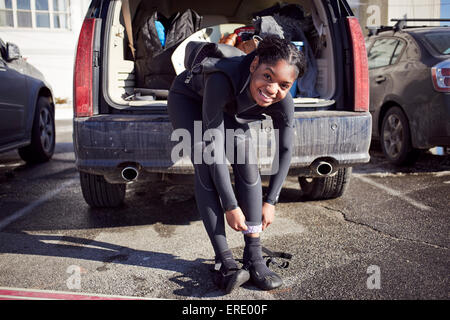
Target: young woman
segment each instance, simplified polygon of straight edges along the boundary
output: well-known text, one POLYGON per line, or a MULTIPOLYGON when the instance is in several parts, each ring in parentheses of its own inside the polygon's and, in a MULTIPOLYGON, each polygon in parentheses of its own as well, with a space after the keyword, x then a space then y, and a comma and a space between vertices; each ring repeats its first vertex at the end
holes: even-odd
POLYGON ((195 194, 197 205, 216 256, 216 266, 220 266, 214 282, 228 293, 250 279, 262 290, 274 289, 282 285, 282 279, 267 267, 263 259, 259 234, 274 221, 275 207, 281 188, 289 170, 293 134, 294 106, 289 90, 296 79, 304 73, 306 66, 305 57, 291 43, 276 36, 268 36, 260 42, 258 48, 250 54, 239 57, 221 59, 216 71, 207 74, 189 75, 186 71, 177 76, 171 88, 168 99, 168 111, 174 129, 187 129, 193 138, 195 127, 201 121, 203 132, 210 129, 215 130, 214 138, 207 141, 193 141, 191 147, 191 157, 195 170, 195 194), (251 150, 251 138, 248 134, 249 122, 261 119, 261 114, 268 114, 272 119, 274 128, 278 130, 279 135, 276 159, 278 163, 278 171, 271 176, 267 194, 263 198, 260 176, 255 156, 251 150), (243 257, 243 268, 239 269, 228 246, 225 233, 224 211, 227 222, 231 228, 244 234, 245 247, 243 257), (198 161, 196 154, 202 155, 205 148, 214 148, 214 162, 198 161), (236 194, 233 190, 226 160, 227 155, 232 166, 235 179, 236 194), (244 134, 236 134, 231 142, 225 140, 225 129, 232 129, 244 134), (235 149, 232 156, 225 154, 224 144, 232 143, 235 149), (247 146, 243 155, 241 146, 247 146))

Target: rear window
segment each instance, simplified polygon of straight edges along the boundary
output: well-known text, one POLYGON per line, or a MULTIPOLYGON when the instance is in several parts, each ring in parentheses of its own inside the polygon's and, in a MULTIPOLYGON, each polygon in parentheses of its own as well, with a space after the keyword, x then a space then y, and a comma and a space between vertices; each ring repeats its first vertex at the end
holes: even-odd
POLYGON ((450 53, 450 32, 444 32, 440 33, 429 33, 424 36, 427 42, 437 51, 441 54, 445 55, 449 55, 450 53))
POLYGON ((376 40, 370 49, 368 56, 369 69, 387 66, 393 64, 397 62, 399 58, 403 48, 405 46, 404 42, 399 39, 395 38, 383 38, 376 40))

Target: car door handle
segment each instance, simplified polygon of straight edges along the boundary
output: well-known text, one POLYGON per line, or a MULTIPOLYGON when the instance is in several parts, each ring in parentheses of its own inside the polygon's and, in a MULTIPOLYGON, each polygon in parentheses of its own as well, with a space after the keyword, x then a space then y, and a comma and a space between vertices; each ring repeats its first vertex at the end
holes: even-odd
POLYGON ((376 80, 375 78, 376 83, 380 83, 386 81, 386 77, 384 76, 378 76, 377 78, 376 76, 376 80))

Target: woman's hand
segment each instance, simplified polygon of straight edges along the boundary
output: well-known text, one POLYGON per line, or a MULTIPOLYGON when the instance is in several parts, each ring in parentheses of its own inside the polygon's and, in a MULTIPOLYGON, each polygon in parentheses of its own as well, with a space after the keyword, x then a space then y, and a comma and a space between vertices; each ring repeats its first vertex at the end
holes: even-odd
POLYGON ((228 211, 226 211, 226 219, 229 226, 233 229, 237 231, 245 231, 248 229, 246 224, 245 223, 245 217, 240 207, 236 207, 238 208, 228 211))
POLYGON ((266 202, 263 203, 262 214, 262 230, 264 230, 274 221, 275 215, 275 206, 266 202))

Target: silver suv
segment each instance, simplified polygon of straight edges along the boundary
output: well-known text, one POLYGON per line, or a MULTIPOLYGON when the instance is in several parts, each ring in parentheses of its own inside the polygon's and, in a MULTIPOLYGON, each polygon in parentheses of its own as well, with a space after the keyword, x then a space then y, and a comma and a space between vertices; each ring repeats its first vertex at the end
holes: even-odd
MULTIPOLYGON (((88 11, 79 37, 74 74, 74 146, 84 199, 89 205, 95 207, 113 207, 121 204, 124 200, 126 184, 136 180, 143 181, 153 181, 157 179, 171 179, 177 182, 184 181, 186 176, 193 173, 193 167, 188 157, 174 163, 170 153, 177 142, 171 139, 172 127, 167 114, 167 102, 164 97, 146 96, 146 90, 137 89, 136 65, 128 47, 136 37, 131 35, 137 30, 131 30, 138 15, 140 0, 93 0, 88 11)), ((302 6, 305 18, 310 20, 310 31, 306 30, 305 46, 311 55, 316 71, 315 86, 316 96, 294 98, 296 126, 292 159, 289 174, 297 176, 303 193, 312 199, 336 198, 342 195, 349 181, 352 166, 368 162, 372 123, 369 111, 369 89, 367 55, 362 30, 346 1, 303 0, 294 2, 302 6)), ((276 1, 232 0, 227 2, 211 0, 187 1, 166 0, 162 1, 148 1, 157 10, 167 16, 190 8, 202 17, 200 28, 220 29, 229 26, 251 26, 253 14, 273 5, 276 1)), ((272 124, 268 118, 251 124, 251 128, 270 131, 272 124)), ((258 162, 262 171, 272 163, 268 157, 260 157, 258 162)), ((263 149, 271 146, 271 140, 265 145, 257 144, 257 154, 270 154, 263 149)))

